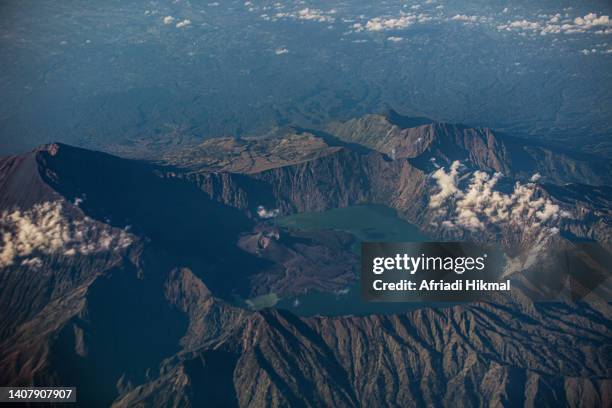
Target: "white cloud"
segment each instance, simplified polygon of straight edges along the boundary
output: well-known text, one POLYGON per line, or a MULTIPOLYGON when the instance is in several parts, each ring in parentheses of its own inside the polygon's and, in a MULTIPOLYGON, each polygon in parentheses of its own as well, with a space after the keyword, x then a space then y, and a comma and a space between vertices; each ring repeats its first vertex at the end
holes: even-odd
POLYGON ((184 19, 176 24, 176 27, 179 28, 187 27, 187 26, 191 25, 191 20, 187 19, 184 19))
POLYGON ((163 18, 163 23, 166 25, 172 24, 175 20, 175 18, 169 15, 164 17, 163 18))
POLYGON ((252 12, 256 10, 256 8, 253 2, 251 1, 245 1, 244 3, 244 7, 247 8, 248 11, 252 12))
MULTIPOLYGON (((63 205, 59 202, 46 202, 35 205, 32 209, 25 211, 15 210, 11 212, 5 211, 0 214, 0 267, 10 266, 19 258, 29 257, 31 255, 46 255, 63 254, 68 256, 78 254, 86 255, 100 252, 126 248, 133 242, 132 236, 122 230, 117 230, 94 221, 88 218, 77 220, 65 215, 63 205)), ((26 261, 26 265, 35 261, 26 261)))
POLYGON ((404 38, 395 36, 391 36, 387 38, 388 41, 395 42, 400 42, 404 40, 402 39, 404 38))
POLYGON ((554 34, 558 34, 562 32, 562 27, 558 25, 554 24, 548 24, 543 27, 540 32, 541 35, 554 34))
POLYGON ((608 48, 606 47, 608 47, 607 43, 605 44, 599 44, 592 48, 588 49, 584 49, 580 50, 580 53, 584 55, 593 55, 598 54, 607 55, 612 54, 612 49, 608 48))
POLYGON ((335 17, 331 16, 337 12, 333 9, 327 12, 314 8, 304 8, 294 12, 279 12, 274 15, 274 19, 290 18, 299 20, 320 22, 323 23, 331 23, 335 21, 335 17))
POLYGON ((530 179, 531 182, 536 182, 542 178, 540 177, 542 177, 540 173, 536 173, 532 175, 530 179))
POLYGON ((457 14, 452 17, 451 20, 457 21, 468 22, 474 23, 479 21, 479 17, 474 15, 468 16, 470 15, 457 14))
POLYGON ((541 27, 539 23, 535 22, 531 22, 524 19, 519 21, 514 21, 509 24, 510 29, 518 28, 516 29, 529 30, 536 30, 540 28, 541 27))
POLYGON ((43 261, 39 258, 36 257, 32 258, 25 259, 21 262, 21 266, 31 267, 36 269, 41 267, 43 265, 43 261))
MULTIPOLYGON (((401 11, 398 16, 380 16, 367 19, 366 23, 361 22, 355 23, 352 27, 355 32, 367 31, 376 32, 394 30, 403 30, 415 24, 421 24, 436 20, 439 20, 439 17, 433 17, 425 12, 421 13, 405 12, 401 11)), ((361 20, 366 20, 366 16, 360 16, 361 20)))
POLYGON ((574 24, 581 26, 586 26, 590 27, 595 26, 612 26, 609 16, 605 15, 599 16, 595 13, 590 13, 582 17, 578 17, 574 19, 574 24))
POLYGON ((547 200, 544 204, 543 208, 536 212, 536 216, 539 220, 543 222, 547 221, 551 219, 556 219, 560 215, 561 211, 558 205, 554 204, 547 200))
POLYGON ((319 22, 333 22, 335 18, 325 15, 323 11, 317 9, 305 8, 300 10, 299 10, 297 14, 297 18, 303 20, 313 20, 319 22))
POLYGON ((440 190, 439 192, 431 196, 429 206, 432 208, 439 208, 445 200, 459 193, 457 182, 458 171, 460 166, 459 160, 452 163, 449 173, 446 173, 444 167, 439 168, 431 175, 435 179, 440 190))
POLYGON ((442 226, 448 229, 450 229, 455 228, 455 224, 451 221, 449 220, 445 220, 442 222, 442 226))
POLYGON ((611 29, 609 33, 607 28, 612 26, 609 16, 605 15, 600 16, 595 13, 589 13, 581 17, 577 17, 572 20, 562 20, 562 14, 558 13, 553 15, 542 15, 538 16, 539 20, 529 20, 525 19, 513 21, 498 25, 497 29, 501 31, 524 31, 538 33, 542 35, 553 34, 571 34, 591 32, 606 34, 612 33, 611 29))
POLYGON ((263 206, 258 206, 257 211, 257 213, 260 218, 267 219, 277 217, 280 213, 279 209, 275 209, 269 210, 267 209, 263 206))
POLYGON ((289 50, 286 48, 278 48, 275 50, 275 54, 277 55, 281 55, 289 53, 289 50))
POLYGON ((570 215, 539 192, 536 184, 532 183, 525 184, 515 183, 513 191, 509 194, 493 189, 502 176, 499 172, 493 175, 480 171, 473 172, 466 188, 462 189, 458 184, 458 177, 459 161, 454 161, 448 174, 443 167, 435 171, 432 175, 436 183, 437 192, 431 195, 429 205, 432 209, 438 209, 438 214, 447 217, 442 224, 445 228, 461 227, 473 231, 483 230, 492 225, 514 225, 526 230, 540 227, 570 215))
POLYGON ((365 25, 365 29, 369 31, 373 31, 394 30, 404 29, 416 23, 417 20, 415 15, 409 14, 408 15, 404 15, 397 18, 388 18, 376 17, 368 21, 365 25))
POLYGON ((425 23, 433 20, 433 17, 430 16, 423 13, 422 13, 417 16, 417 22, 420 23, 425 23))

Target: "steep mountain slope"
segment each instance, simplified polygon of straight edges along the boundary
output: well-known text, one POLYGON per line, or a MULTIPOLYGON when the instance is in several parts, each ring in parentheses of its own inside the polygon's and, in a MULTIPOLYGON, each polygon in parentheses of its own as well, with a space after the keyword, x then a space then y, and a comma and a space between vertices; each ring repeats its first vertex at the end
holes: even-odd
MULTIPOLYGON (((475 159, 454 160, 448 165, 443 165, 442 160, 431 161, 426 154, 411 158, 392 158, 382 153, 349 144, 338 144, 334 150, 311 159, 288 165, 282 163, 274 167, 242 174, 204 171, 171 172, 166 176, 183 178, 197 185, 214 199, 254 214, 260 206, 287 214, 306 211, 317 211, 363 203, 378 203, 397 209, 399 215, 432 236, 448 239, 471 239, 484 242, 499 241, 520 245, 526 248, 541 239, 541 229, 533 230, 533 234, 524 226, 545 224, 554 229, 568 232, 577 237, 599 240, 611 249, 608 209, 611 197, 605 194, 606 188, 584 185, 582 189, 593 190, 592 199, 576 200, 574 189, 580 188, 575 184, 561 186, 543 183, 540 173, 526 173, 522 176, 511 177, 523 170, 515 170, 511 161, 500 161, 509 175, 505 176, 483 164, 477 165, 475 159)), ((477 156, 473 149, 454 141, 445 141, 445 150, 466 150, 473 158, 477 156)), ((315 144, 320 145, 331 139, 323 135, 315 144)), ((276 142, 283 145, 285 139, 277 137, 276 142)))
POLYGON ((117 391, 115 384, 122 374, 127 381, 142 380, 146 368, 155 368, 160 358, 178 347, 183 320, 164 299, 162 283, 168 274, 180 267, 190 268, 203 277, 218 296, 230 299, 237 295, 247 297, 276 290, 282 293, 303 290, 310 287, 341 288, 354 279, 356 258, 349 250, 353 239, 331 232, 325 235, 281 233, 258 226, 241 211, 209 199, 208 195, 179 179, 162 177, 159 167, 53 143, 24 156, 3 159, 2 196, 0 263, 0 381, 6 384, 57 383, 58 379, 82 385, 84 398, 113 399, 117 391), (87 363, 103 367, 88 380, 74 377, 87 363), (150 343, 149 347, 138 346, 139 341, 150 343), (22 185, 30 189, 30 194, 23 193, 22 185))
MULTIPOLYGON (((537 173, 517 179, 491 171, 485 171, 468 159, 463 161, 455 160, 448 166, 443 167, 427 159, 425 167, 421 156, 414 158, 394 158, 362 147, 340 142, 328 135, 315 134, 320 139, 317 144, 332 142, 338 148, 321 156, 289 165, 282 163, 272 168, 241 174, 200 171, 172 175, 191 180, 215 199, 244 210, 253 212, 261 206, 283 214, 308 211, 317 211, 363 203, 379 203, 396 209, 399 215, 417 226, 432 237, 454 240, 469 240, 486 243, 496 242, 511 252, 519 253, 542 247, 571 245, 572 240, 597 242, 609 252, 612 248, 609 207, 611 198, 607 187, 572 184, 559 185, 541 182, 541 176, 537 173)), ((468 149, 453 138, 444 144, 446 150, 468 149)), ((285 144, 285 139, 293 135, 273 139, 280 144, 285 144)), ((256 149, 261 154, 266 150, 256 149)), ((511 168, 508 173, 517 173, 511 168)))
POLYGON ((254 227, 253 221, 240 211, 211 200, 200 190, 178 179, 160 177, 158 167, 62 145, 48 145, 25 156, 4 159, 2 163, 3 212, 1 218, 2 237, 0 275, 0 382, 4 384, 78 384, 82 404, 104 405, 116 397, 120 377, 126 382, 144 381, 147 369, 155 369, 161 360, 179 349, 179 340, 186 327, 184 317, 164 298, 163 281, 179 267, 191 268, 205 278, 217 296, 231 298, 232 294, 254 296, 260 290, 297 291, 309 287, 343 288, 355 275, 355 257, 349 250, 351 239, 331 232, 324 237, 313 234, 291 235, 254 227), (30 194, 22 193, 24 185, 30 189, 30 194))
POLYGON ((457 159, 465 164, 484 171, 501 172, 510 176, 527 179, 537 172, 547 181, 559 184, 576 182, 598 185, 610 183, 609 179, 606 175, 612 174, 612 166, 606 159, 570 152, 502 134, 487 128, 472 128, 462 125, 428 122, 421 120, 411 120, 392 111, 384 115, 369 115, 344 122, 331 123, 326 130, 330 133, 346 141, 359 143, 395 158, 412 158, 421 167, 427 167, 429 161, 434 160, 440 165, 449 165, 457 159))
POLYGON ((482 303, 439 310, 425 309, 401 316, 339 317, 298 318, 287 312, 270 310, 249 314, 220 305, 200 290, 196 292, 181 284, 173 284, 172 297, 199 327, 183 339, 184 350, 162 364, 159 377, 130 391, 115 402, 115 406, 195 405, 211 399, 227 406, 426 406, 532 405, 551 406, 575 405, 604 406, 610 404, 611 367, 609 343, 612 325, 609 312, 603 314, 584 305, 560 305, 524 306, 520 303, 507 302, 503 304, 482 303), (217 332, 219 325, 224 325, 221 336, 209 336, 210 331, 217 332), (217 316, 227 312, 227 319, 220 321, 217 316))
POLYGON ((51 302, 67 294, 70 290, 91 283, 100 271, 109 270, 121 263, 129 254, 128 247, 138 245, 136 238, 125 231, 86 217, 79 208, 66 200, 45 182, 43 178, 52 177, 51 171, 41 171, 40 160, 44 155, 54 155, 57 151, 53 145, 22 156, 5 158, 0 165, 4 169, 0 188, 2 200, 0 223, 2 234, 2 248, 0 252, 0 306, 0 332, 3 337, 13 332, 16 327, 36 315, 51 302))

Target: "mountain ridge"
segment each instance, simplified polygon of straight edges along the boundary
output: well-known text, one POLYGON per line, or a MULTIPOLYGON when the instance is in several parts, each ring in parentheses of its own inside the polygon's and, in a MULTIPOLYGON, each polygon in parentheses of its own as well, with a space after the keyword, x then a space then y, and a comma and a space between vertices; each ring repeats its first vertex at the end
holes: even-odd
MULTIPOLYGON (((482 302, 439 308, 424 308, 407 314, 302 318, 281 310, 250 311, 236 305, 234 296, 342 289, 356 280, 356 258, 349 253, 354 238, 334 230, 310 233, 281 229, 269 220, 277 215, 322 210, 370 202, 387 205, 436 239, 475 239, 530 248, 571 244, 571 237, 594 241, 610 251, 609 199, 606 187, 547 184, 499 176, 476 161, 422 164, 412 158, 392 158, 388 154, 299 130, 296 142, 263 166, 180 166, 125 159, 53 143, 25 155, 0 159, 0 189, 3 193, 1 228, 15 241, 22 225, 43 236, 62 236, 59 246, 44 240, 28 252, 17 244, 8 265, 0 268, 0 324, 0 382, 14 385, 71 383, 78 386, 81 405, 96 406, 196 405, 208 400, 231 406, 302 405, 360 406, 381 403, 406 406, 428 404, 444 406, 453 400, 472 407, 486 403, 527 404, 543 401, 550 406, 581 404, 603 406, 611 404, 609 344, 612 324, 610 305, 591 295, 578 302, 566 296, 548 305, 529 300, 530 275, 520 270, 511 277, 519 290, 510 296, 493 296, 482 302), (291 151, 306 142, 312 148, 306 156, 291 156, 291 151), (18 190, 24 181, 31 193, 18 190)), ((247 163, 276 146, 271 142, 247 142, 247 163)))
POLYGON ((473 128, 463 125, 431 122, 414 127, 403 128, 396 125, 384 115, 367 115, 361 118, 331 124, 325 129, 343 140, 359 143, 397 158, 411 158, 420 167, 431 168, 430 160, 436 159, 439 165, 449 165, 456 160, 460 160, 482 170, 500 172, 525 179, 538 172, 548 181, 559 184, 570 182, 585 182, 596 185, 610 183, 604 174, 612 174, 612 168, 607 160, 593 156, 565 151, 559 148, 544 147, 542 143, 520 139, 498 133, 488 128, 473 128))

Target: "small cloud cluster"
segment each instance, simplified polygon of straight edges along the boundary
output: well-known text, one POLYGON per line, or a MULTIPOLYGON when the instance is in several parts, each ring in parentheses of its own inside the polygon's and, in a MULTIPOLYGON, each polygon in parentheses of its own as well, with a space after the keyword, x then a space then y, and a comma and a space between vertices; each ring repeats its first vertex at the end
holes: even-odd
POLYGON ((598 26, 612 26, 612 23, 608 15, 599 16, 595 13, 589 13, 583 17, 579 17, 574 20, 575 24, 586 28, 590 28, 598 26))
POLYGON ((532 182, 534 183, 540 180, 542 176, 540 175, 542 174, 535 172, 530 178, 530 182, 532 182))
MULTIPOLYGON (((446 217, 442 225, 447 228, 461 227, 471 231, 481 231, 492 225, 512 225, 528 230, 546 225, 570 215, 549 199, 539 195, 536 184, 531 182, 526 184, 515 183, 513 191, 507 194, 493 189, 502 176, 499 172, 493 175, 481 171, 473 172, 465 189, 460 188, 458 181, 460 162, 454 161, 448 173, 444 168, 440 168, 433 173, 431 177, 436 181, 437 193, 431 196, 429 204, 430 208, 438 210, 437 215, 442 215, 446 217)), ((537 180, 539 175, 535 173, 531 180, 537 180)))
POLYGON ((298 19, 303 20, 313 20, 319 22, 333 22, 334 18, 326 14, 322 11, 317 9, 306 8, 298 11, 298 19))
POLYGON ((176 28, 181 28, 186 27, 190 25, 191 25, 191 20, 187 19, 183 19, 185 20, 180 21, 176 24, 176 28))
POLYGON ((281 55, 289 53, 289 50, 287 48, 281 47, 283 48, 278 48, 275 50, 275 54, 277 55, 281 55))
POLYGON ((608 55, 612 54, 612 48, 606 48, 609 46, 606 44, 599 44, 601 45, 596 45, 592 48, 579 50, 582 55, 594 55, 599 54, 608 55))
POLYGON ((269 210, 267 209, 263 206, 258 206, 257 210, 257 214, 260 218, 267 219, 273 218, 277 217, 280 213, 279 209, 275 209, 269 210))
POLYGON ((304 8, 294 12, 279 12, 275 14, 273 20, 287 18, 298 19, 296 20, 313 21, 323 23, 333 23, 336 19, 332 16, 335 14, 335 10, 331 10, 327 12, 314 8, 304 8))
MULTIPOLYGON (((168 15, 164 17, 163 16, 162 21, 164 25, 170 25, 175 23, 176 19, 176 18, 170 15, 168 15)), ((187 19, 183 19, 183 20, 176 22, 175 27, 178 28, 183 28, 188 26, 191 25, 191 20, 187 19)))
POLYGON ((451 20, 455 21, 459 21, 469 23, 477 23, 481 18, 481 17, 474 15, 470 15, 458 14, 451 17, 451 20))
POLYGON ((513 21, 505 25, 498 26, 499 31, 500 30, 504 29, 511 30, 515 29, 520 30, 537 30, 541 28, 541 25, 537 22, 532 22, 524 19, 522 20, 513 21))
POLYGON ((253 2, 251 1, 247 1, 245 2, 244 3, 244 7, 250 12, 252 12, 256 10, 256 8, 253 2))
POLYGON ((418 14, 401 12, 398 17, 375 17, 368 20, 365 24, 361 23, 357 23, 353 24, 353 30, 357 32, 366 31, 375 32, 379 31, 398 30, 405 29, 417 23, 425 23, 431 21, 432 17, 423 13, 418 14))
POLYGON ((445 169, 442 166, 431 175, 435 179, 440 190, 435 194, 430 197, 430 202, 429 204, 431 208, 439 208, 448 199, 455 196, 460 193, 458 186, 458 179, 459 169, 461 165, 459 161, 454 161, 451 165, 449 173, 446 173, 445 169))
POLYGON ((0 214, 0 268, 12 265, 20 258, 29 258, 21 260, 21 265, 35 267, 40 266, 43 262, 38 258, 43 255, 56 255, 73 256, 77 254, 84 255, 127 248, 133 241, 132 236, 123 230, 118 230, 99 224, 88 218, 77 220, 71 219, 65 214, 62 204, 56 201, 37 204, 32 209, 25 211, 15 210, 11 212, 5 211, 0 214))
POLYGON ((20 265, 23 267, 29 267, 35 269, 42 267, 43 263, 43 262, 40 258, 36 257, 32 258, 28 258, 23 260, 20 265))
POLYGON ((612 34, 612 22, 607 14, 600 16, 595 13, 589 13, 584 16, 571 19, 566 13, 565 17, 558 13, 553 15, 544 15, 538 16, 540 20, 527 20, 525 19, 506 22, 497 26, 498 31, 531 32, 542 35, 553 34, 570 34, 592 32, 599 34, 612 34))
POLYGON ((460 14, 456 14, 451 17, 444 20, 447 22, 454 22, 461 23, 465 26, 475 26, 479 24, 489 24, 494 20, 490 17, 475 15, 460 14))
POLYGON ((400 42, 404 40, 402 39, 404 38, 395 36, 391 36, 387 38, 387 41, 396 42, 400 42))

